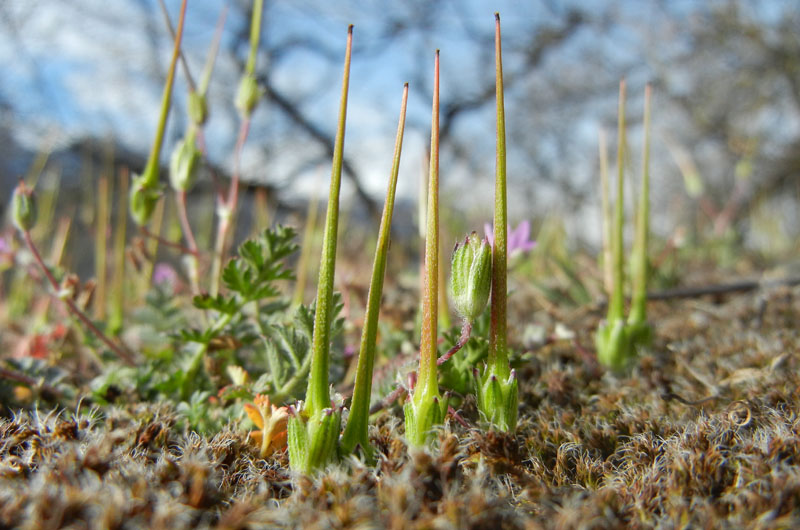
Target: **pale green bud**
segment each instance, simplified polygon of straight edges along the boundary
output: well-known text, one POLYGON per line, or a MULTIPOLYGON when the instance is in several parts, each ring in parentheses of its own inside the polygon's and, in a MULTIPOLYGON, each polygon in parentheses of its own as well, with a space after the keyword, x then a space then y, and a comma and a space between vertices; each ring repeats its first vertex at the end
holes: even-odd
POLYGON ((481 414, 487 422, 503 431, 512 432, 516 426, 518 410, 518 382, 515 370, 511 370, 509 377, 504 381, 498 378, 496 374, 488 369, 484 377, 479 376, 477 369, 475 371, 478 407, 481 414))
POLYGON ((249 117, 252 113, 258 102, 262 94, 261 90, 254 75, 250 74, 246 74, 241 77, 235 101, 236 108, 245 116, 249 117))
POLYGON ((14 225, 21 231, 25 232, 33 228, 37 219, 37 209, 33 190, 26 187, 23 181, 20 181, 13 194, 11 208, 11 214, 14 225))
POLYGON ((191 122, 198 126, 203 125, 206 121, 208 117, 207 99, 206 99, 205 95, 202 95, 196 91, 191 91, 188 100, 188 112, 191 122))
POLYGON ((486 306, 489 297, 491 286, 491 274, 492 252, 487 239, 481 239, 476 232, 472 232, 461 244, 456 244, 452 255, 449 288, 454 305, 461 316, 471 322, 480 315, 486 306))
POLYGON ((198 165, 201 155, 195 141, 195 135, 191 133, 177 143, 171 155, 170 162, 170 172, 169 177, 172 188, 177 191, 188 191, 193 185, 196 179, 198 165))
POLYGON ((307 420, 303 419, 300 413, 295 413, 289 417, 287 429, 287 439, 291 469, 297 472, 308 474, 329 464, 336 461, 338 454, 338 441, 340 432, 341 416, 341 409, 326 408, 307 420))
POLYGON ((149 185, 146 176, 142 175, 134 178, 130 194, 130 212, 133 219, 139 226, 143 226, 148 223, 152 215, 156 205, 161 195, 160 190, 149 185))

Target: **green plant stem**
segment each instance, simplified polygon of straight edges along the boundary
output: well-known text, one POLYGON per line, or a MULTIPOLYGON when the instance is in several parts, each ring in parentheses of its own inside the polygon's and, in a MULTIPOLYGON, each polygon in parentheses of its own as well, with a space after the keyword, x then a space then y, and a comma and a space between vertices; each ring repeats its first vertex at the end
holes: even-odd
POLYGON ((650 140, 651 86, 647 85, 645 89, 644 126, 644 135, 642 181, 636 220, 636 239, 632 257, 632 278, 633 282, 631 311, 629 317, 629 323, 644 323, 646 319, 648 262, 649 219, 649 162, 650 140))
POLYGON ((217 208, 218 218, 218 227, 211 272, 211 283, 210 294, 215 297, 219 291, 220 276, 228 244, 228 237, 234 222, 238 200, 238 195, 241 159, 241 154, 249 131, 250 119, 245 117, 242 122, 235 148, 234 163, 234 169, 229 190, 226 199, 220 198, 217 208))
POLYGON ((306 282, 314 237, 317 228, 318 204, 318 195, 317 190, 320 188, 315 186, 314 191, 309 201, 307 211, 300 256, 298 260, 297 271, 297 277, 293 302, 296 305, 302 304, 305 292, 306 282))
POLYGON ((425 281, 423 293, 419 375, 413 396, 414 403, 418 406, 439 396, 437 372, 437 338, 438 316, 439 218, 438 205, 439 173, 439 49, 435 56, 434 85, 432 111, 430 163, 428 186, 426 221, 425 263, 424 274, 425 281))
POLYGON ((254 75, 256 58, 259 43, 261 30, 261 23, 263 8, 263 0, 254 0, 253 7, 253 11, 251 20, 250 43, 250 49, 245 69, 247 74, 254 75))
POLYGON ((193 265, 188 267, 192 292, 196 294, 200 293, 197 262, 197 258, 199 254, 198 248, 194 234, 189 221, 186 203, 186 190, 181 190, 176 192, 176 205, 183 234, 187 241, 190 259, 194 260, 193 265))
POLYGON ((488 368, 501 380, 507 379, 510 373, 507 349, 507 199, 506 172, 506 149, 504 103, 503 78, 499 15, 496 14, 495 58, 496 62, 496 110, 497 130, 495 196, 494 215, 494 241, 492 267, 491 314, 488 357, 487 362, 488 368))
POLYGON ((350 409, 350 415, 341 442, 342 449, 346 452, 351 452, 359 443, 365 451, 368 446, 367 432, 376 342, 381 298, 390 240, 391 227, 396 187, 401 155, 408 94, 408 82, 404 87, 390 179, 383 210, 367 302, 366 314, 361 339, 354 389, 350 409))
POLYGON ((210 82, 211 76, 213 72, 225 23, 228 8, 226 4, 222 9, 218 18, 214 36, 204 66, 202 75, 198 89, 198 93, 203 96, 207 93, 210 82))
POLYGON ((312 356, 306 356, 302 363, 295 372, 290 379, 285 382, 271 397, 272 401, 275 403, 281 403, 286 401, 293 393, 296 387, 300 385, 307 377, 310 370, 311 364, 312 356))
MULTIPOLYGON (((191 385, 195 383, 196 377, 201 368, 203 359, 208 350, 209 343, 207 342, 199 345, 197 349, 191 358, 181 381, 181 395, 184 400, 189 399, 192 389, 191 385)), ((215 336, 225 328, 231 321, 234 316, 244 309, 245 303, 234 312, 221 314, 208 331, 211 336, 215 336)))
POLYGON ((58 282, 44 262, 31 237, 29 229, 22 232, 25 243, 54 291, 54 296, 66 305, 75 316, 122 361, 131 366, 136 365, 132 355, 119 345, 115 343, 98 328, 69 297, 61 297, 57 295, 60 289, 58 282))
POLYGON ((613 277, 613 258, 611 228, 612 224, 612 214, 609 197, 608 159, 607 150, 607 138, 606 131, 601 128, 599 132, 598 147, 599 151, 601 192, 602 224, 602 260, 604 288, 607 296, 610 297, 612 292, 614 282, 613 277))
POLYGON ((624 79, 620 82, 619 93, 617 162, 618 168, 615 210, 615 214, 612 238, 613 266, 613 288, 609 305, 607 320, 609 326, 613 326, 615 321, 623 318, 624 310, 624 272, 623 249, 624 199, 624 167, 626 134, 625 127, 625 104, 626 84, 624 79))
POLYGON ((151 237, 146 240, 145 245, 146 256, 152 257, 150 259, 146 259, 143 264, 141 277, 142 281, 139 294, 143 299, 145 294, 150 288, 157 255, 159 246, 163 239, 160 235, 164 218, 164 213, 166 202, 162 196, 158 201, 151 217, 149 229, 142 231, 158 235, 158 237, 151 237))
MULTIPOLYGON (((179 48, 179 59, 183 68, 184 73, 186 77, 187 83, 189 86, 189 91, 194 92, 196 88, 196 85, 192 76, 185 57, 182 51, 179 48)), ((159 5, 169 33, 174 42, 176 39, 176 33, 172 25, 167 8, 165 4, 164 0, 159 0, 159 5)))
POLYGON ((198 253, 198 247, 188 217, 186 199, 187 191, 181 190, 176 193, 176 204, 180 222, 183 233, 187 241, 188 248, 195 257, 198 253))
POLYGON ((109 181, 108 176, 101 176, 98 182, 95 234, 95 269, 96 285, 94 307, 94 317, 99 320, 104 320, 106 315, 107 269, 107 236, 109 220, 109 202, 110 198, 109 181))
POLYGON ((113 246, 114 266, 114 273, 111 292, 111 305, 109 313, 108 328, 112 334, 116 334, 122 325, 124 313, 125 291, 125 254, 127 223, 127 194, 129 175, 128 170, 124 169, 120 171, 118 207, 114 230, 113 246))
POLYGON ((162 101, 159 119, 155 137, 143 175, 147 175, 150 180, 145 184, 149 187, 153 187, 157 184, 160 153, 162 147, 168 114, 169 114, 174 77, 176 64, 180 53, 180 47, 184 25, 185 16, 187 4, 187 0, 182 0, 181 8, 177 31, 175 36, 173 53, 169 69, 168 70, 167 79, 162 96, 162 101))
POLYGON ((349 25, 348 32, 337 131, 335 140, 329 193, 318 283, 316 306, 312 343, 312 354, 311 369, 306 396, 306 414, 312 418, 330 406, 329 381, 328 373, 329 367, 330 332, 333 304, 333 289, 337 243, 338 223, 338 209, 343 157, 343 151, 352 46, 353 26, 349 25))

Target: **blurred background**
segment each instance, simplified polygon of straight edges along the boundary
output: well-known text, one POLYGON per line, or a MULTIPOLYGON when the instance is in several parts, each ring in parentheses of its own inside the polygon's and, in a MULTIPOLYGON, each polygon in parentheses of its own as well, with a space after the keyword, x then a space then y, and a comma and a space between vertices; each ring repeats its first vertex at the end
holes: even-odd
MULTIPOLYGON (((612 167, 615 150, 618 81, 628 79, 629 190, 633 191, 640 176, 642 98, 646 82, 654 86, 652 165, 653 228, 658 238, 673 245, 719 241, 773 258, 793 253, 800 230, 797 208, 800 159, 800 6, 796 0, 483 1, 479 0, 329 2, 325 0, 267 0, 256 70, 265 94, 255 113, 242 160, 244 208, 267 207, 270 219, 305 217, 309 200, 325 201, 335 127, 347 24, 355 24, 342 202, 352 222, 373 219, 380 210, 387 181, 403 83, 410 82, 409 116, 398 188, 400 200, 395 220, 397 234, 415 234, 416 203, 429 145, 433 50, 441 49, 441 175, 443 218, 453 239, 491 219, 495 149, 494 12, 499 10, 502 19, 508 142, 509 214, 511 222, 530 221, 538 238, 543 228, 574 245, 596 252, 600 239, 598 131, 607 131, 612 167)), ((72 216, 90 230, 96 212, 94 195, 98 174, 116 175, 121 166, 141 171, 153 138, 172 42, 157 0, 4 0, 0 5, 0 198, 4 209, 17 178, 37 174, 39 188, 58 188, 58 215, 72 216)), ((182 47, 192 74, 199 77, 223 9, 226 13, 220 49, 209 92, 210 119, 205 128, 210 160, 221 183, 230 175, 239 120, 232 101, 247 55, 251 2, 191 0, 182 47)), ((162 160, 163 164, 187 125, 185 72, 179 68, 162 160)), ((205 172, 189 203, 194 222, 211 227, 214 203, 210 174, 205 172)), ((165 0, 170 18, 176 23, 180 1, 165 0)), ((239 236, 247 234, 249 221, 243 216, 239 236)))

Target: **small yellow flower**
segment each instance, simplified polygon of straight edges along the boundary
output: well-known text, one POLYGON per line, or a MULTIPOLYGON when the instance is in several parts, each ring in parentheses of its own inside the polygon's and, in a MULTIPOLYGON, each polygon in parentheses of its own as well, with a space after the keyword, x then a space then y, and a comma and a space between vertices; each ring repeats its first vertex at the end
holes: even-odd
POLYGON ((284 448, 287 442, 287 431, 288 411, 286 407, 277 407, 271 404, 268 396, 260 394, 255 396, 253 404, 248 403, 243 406, 248 416, 259 429, 250 432, 250 438, 260 445, 260 454, 262 458, 284 448))

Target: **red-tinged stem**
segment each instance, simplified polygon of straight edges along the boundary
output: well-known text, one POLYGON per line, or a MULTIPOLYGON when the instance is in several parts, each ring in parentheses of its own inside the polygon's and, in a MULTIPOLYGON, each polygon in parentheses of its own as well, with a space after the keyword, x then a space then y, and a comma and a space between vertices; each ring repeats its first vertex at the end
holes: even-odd
POLYGON ((242 122, 235 148, 234 169, 228 194, 226 199, 222 199, 222 214, 219 221, 215 251, 211 274, 212 282, 211 295, 215 297, 219 289, 219 278, 228 246, 228 240, 235 215, 238 202, 238 196, 240 175, 241 157, 243 147, 249 132, 251 118, 247 117, 242 122))
POLYGON ((462 332, 460 337, 454 346, 437 360, 437 365, 441 365, 448 361, 452 356, 465 346, 471 335, 472 323, 465 319, 462 328, 462 332))
POLYGON ((182 190, 177 192, 176 199, 179 218, 183 231, 185 237, 187 241, 189 253, 196 256, 198 253, 198 248, 188 217, 186 201, 186 191, 182 190))
POLYGON ((426 398, 431 399, 438 396, 437 363, 438 291, 439 214, 438 207, 439 173, 439 53, 437 49, 435 57, 434 83, 432 115, 430 162, 426 220, 427 228, 426 233, 423 301, 422 306, 422 326, 421 331, 419 381, 414 393, 414 400, 418 405, 426 398))
POLYGON ((54 387, 43 382, 39 379, 32 377, 20 372, 6 368, 0 367, 0 377, 24 384, 34 388, 38 388, 45 393, 50 394, 54 397, 59 398, 63 398, 63 392, 54 387))
POLYGON ((72 313, 110 349, 122 360, 127 364, 131 366, 135 365, 132 355, 117 344, 116 344, 97 327, 74 303, 71 299, 67 297, 61 298, 56 295, 60 289, 59 284, 44 262, 34 243, 28 230, 23 232, 23 237, 27 246, 33 255, 35 260, 45 275, 51 286, 54 291, 54 296, 66 305, 72 313))
POLYGON ((148 239, 156 240, 158 243, 174 249, 182 253, 198 257, 200 256, 199 250, 193 250, 178 243, 170 241, 142 226, 140 229, 141 234, 148 239))

